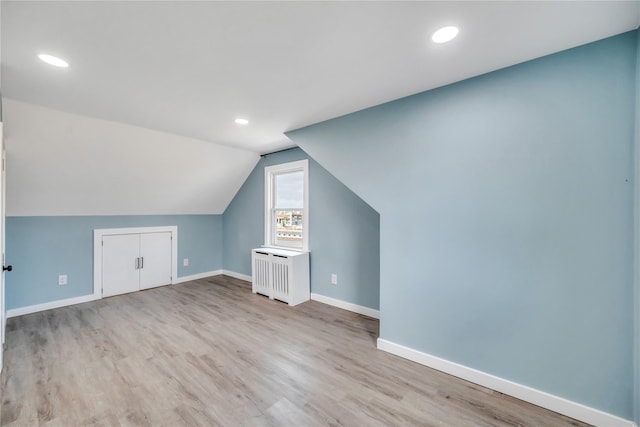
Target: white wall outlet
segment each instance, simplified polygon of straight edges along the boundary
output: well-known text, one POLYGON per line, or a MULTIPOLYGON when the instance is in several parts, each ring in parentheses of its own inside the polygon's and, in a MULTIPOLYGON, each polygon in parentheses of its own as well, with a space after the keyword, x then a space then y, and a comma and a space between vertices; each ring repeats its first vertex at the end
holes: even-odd
POLYGON ((331 284, 336 285, 337 285, 337 274, 333 273, 332 275, 331 273, 331 284))
POLYGON ((183 266, 185 266, 185 267, 189 265, 189 260, 188 258, 184 258, 183 261, 183 266))
POLYGON ((59 275, 58 278, 58 285, 67 285, 67 275, 59 275))

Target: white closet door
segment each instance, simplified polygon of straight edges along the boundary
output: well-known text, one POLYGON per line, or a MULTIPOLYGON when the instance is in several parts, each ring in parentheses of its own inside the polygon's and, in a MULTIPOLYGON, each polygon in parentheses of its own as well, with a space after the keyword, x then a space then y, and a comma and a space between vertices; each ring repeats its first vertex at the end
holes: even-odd
POLYGON ((171 284, 172 263, 171 240, 171 232, 159 232, 157 233, 145 233, 140 235, 140 255, 142 258, 142 267, 140 270, 140 289, 145 289, 171 284))
POLYGON ((102 265, 103 263, 102 294, 104 297, 131 292, 139 290, 139 271, 136 267, 140 249, 140 239, 139 234, 127 234, 123 235, 117 235, 103 236, 102 265))

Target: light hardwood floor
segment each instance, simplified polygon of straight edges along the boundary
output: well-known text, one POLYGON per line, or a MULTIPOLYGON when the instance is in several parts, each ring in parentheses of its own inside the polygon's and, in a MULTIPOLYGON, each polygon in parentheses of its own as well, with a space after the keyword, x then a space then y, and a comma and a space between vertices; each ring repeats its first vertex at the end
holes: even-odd
POLYGON ((2 385, 1 425, 24 426, 127 426, 394 426, 580 426, 584 424, 375 349, 379 321, 312 301, 293 308, 251 293, 249 283, 224 276, 214 277, 9 319, 2 385))

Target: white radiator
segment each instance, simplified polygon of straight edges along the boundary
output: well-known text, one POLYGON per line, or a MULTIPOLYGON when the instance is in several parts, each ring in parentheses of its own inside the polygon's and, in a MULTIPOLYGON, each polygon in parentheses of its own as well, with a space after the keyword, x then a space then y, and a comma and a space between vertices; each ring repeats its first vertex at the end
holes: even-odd
POLYGON ((259 257, 254 257, 253 262, 252 287, 253 292, 262 294, 267 296, 270 294, 269 275, 269 265, 270 263, 268 258, 264 258, 261 256, 257 256, 259 257))
POLYGON ((309 263, 309 252, 298 252, 269 248, 252 249, 252 292, 265 295, 272 299, 276 299, 294 306, 310 299, 309 263))

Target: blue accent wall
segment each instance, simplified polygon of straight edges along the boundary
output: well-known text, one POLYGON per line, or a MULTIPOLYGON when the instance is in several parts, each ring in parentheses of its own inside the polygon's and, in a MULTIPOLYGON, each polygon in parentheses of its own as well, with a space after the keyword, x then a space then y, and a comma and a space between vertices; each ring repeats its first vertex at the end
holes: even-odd
POLYGON ((381 338, 632 420, 634 413, 633 194, 637 32, 631 32, 287 133, 288 137, 380 213, 381 282, 380 286, 381 338))
POLYGON ((222 269, 222 215, 145 215, 141 216, 64 216, 6 217, 6 263, 13 266, 13 272, 6 274, 6 309, 12 309, 64 299, 93 294, 93 229, 109 228, 161 226, 178 225, 178 277, 222 269), (68 274, 68 285, 58 286, 58 274, 68 274), (189 267, 183 267, 182 258, 189 258, 189 267))
POLYGON ((300 149, 292 149, 264 156, 256 166, 224 213, 224 269, 247 275, 251 275, 251 249, 264 245, 264 167, 298 160, 309 159, 309 240, 312 292, 351 303, 375 309, 379 307, 379 214, 360 199, 300 149), (330 285, 331 273, 338 274, 338 285, 330 285))

